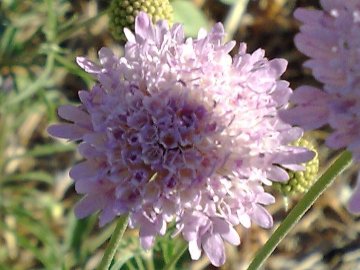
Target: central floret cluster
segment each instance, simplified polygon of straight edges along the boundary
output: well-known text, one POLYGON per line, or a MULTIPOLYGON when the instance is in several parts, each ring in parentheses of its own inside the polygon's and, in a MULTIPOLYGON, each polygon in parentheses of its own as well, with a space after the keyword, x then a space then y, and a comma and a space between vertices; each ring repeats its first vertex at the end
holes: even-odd
POLYGON ((164 20, 153 26, 146 13, 139 13, 136 19, 135 35, 125 29, 127 41, 124 57, 118 58, 106 47, 99 51, 101 66, 83 58, 76 59, 80 66, 97 78, 98 82, 91 91, 80 91, 81 106, 66 106, 59 108, 59 116, 71 122, 51 126, 48 131, 54 136, 80 141, 79 150, 85 161, 73 167, 70 173, 75 182, 77 192, 85 195, 76 208, 77 217, 84 217, 101 209, 100 224, 104 225, 119 215, 130 214, 130 227, 139 227, 142 246, 147 249, 151 247, 157 234, 164 235, 168 222, 176 222, 176 234, 181 234, 188 243, 192 259, 198 259, 203 249, 215 266, 225 263, 224 240, 238 246, 240 240, 234 226, 241 224, 248 229, 253 221, 264 228, 272 227, 272 217, 262 206, 274 203, 274 197, 264 191, 262 185, 277 181, 287 181, 288 175, 284 169, 300 170, 300 164, 312 158, 313 153, 304 148, 288 145, 302 135, 301 129, 292 127, 278 119, 277 110, 286 107, 291 90, 286 81, 278 80, 286 67, 286 61, 281 59, 267 60, 262 49, 247 55, 245 44, 241 44, 237 55, 233 59, 229 54, 236 42, 222 43, 224 32, 222 24, 216 24, 208 34, 202 29, 196 39, 185 39, 182 26, 176 23, 170 30, 164 20))

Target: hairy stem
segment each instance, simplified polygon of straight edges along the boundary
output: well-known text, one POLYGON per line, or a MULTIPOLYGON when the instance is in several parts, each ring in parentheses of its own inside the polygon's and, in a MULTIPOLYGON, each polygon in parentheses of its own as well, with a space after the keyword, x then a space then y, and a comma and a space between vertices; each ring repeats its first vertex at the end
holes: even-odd
POLYGON ((108 270, 121 240, 126 229, 128 224, 128 217, 127 215, 125 216, 120 216, 114 231, 111 237, 102 259, 98 268, 98 270, 108 270))

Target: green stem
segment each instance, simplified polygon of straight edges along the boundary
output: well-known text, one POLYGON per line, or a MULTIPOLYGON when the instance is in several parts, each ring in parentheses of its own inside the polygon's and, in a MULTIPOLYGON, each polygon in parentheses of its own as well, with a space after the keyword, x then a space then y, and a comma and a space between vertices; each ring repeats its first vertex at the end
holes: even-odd
POLYGON ((188 248, 188 243, 184 241, 182 241, 180 246, 176 249, 172 257, 170 258, 169 263, 167 263, 164 269, 165 270, 171 270, 175 266, 177 262, 188 248))
POLYGON ((352 161, 352 157, 350 152, 344 150, 339 156, 321 176, 314 184, 299 202, 289 213, 287 216, 261 249, 260 249, 251 263, 248 268, 248 270, 256 270, 260 268, 278 245, 281 241, 298 222, 301 218, 314 203, 319 196, 320 196, 342 171, 349 167, 352 161))
POLYGON ((155 267, 153 259, 153 252, 152 250, 147 252, 146 253, 143 257, 145 261, 146 269, 149 270, 155 270, 155 267))
POLYGON ((30 85, 30 86, 8 102, 8 103, 4 104, 5 107, 8 107, 20 102, 30 97, 38 91, 39 89, 47 84, 50 76, 53 70, 55 57, 54 54, 56 54, 52 51, 48 54, 47 58, 44 71, 42 73, 35 82, 30 85))
MULTIPOLYGON (((30 97, 47 84, 50 76, 53 71, 55 59, 55 53, 53 49, 46 52, 47 56, 46 61, 45 68, 40 76, 37 80, 15 97, 10 100, 3 106, 7 107, 12 106, 30 97)), ((53 0, 46 0, 48 10, 45 35, 46 35, 47 45, 52 48, 57 44, 54 44, 54 40, 57 35, 57 19, 54 6, 53 0)))
POLYGON ((238 0, 237 2, 233 4, 228 14, 224 23, 224 28, 227 34, 224 41, 228 41, 232 39, 243 17, 245 11, 247 7, 249 0, 238 0))
POLYGON ((121 216, 118 221, 109 243, 106 249, 102 259, 98 268, 98 270, 108 270, 110 266, 117 249, 119 244, 126 229, 128 224, 128 217, 127 215, 125 216, 121 216))

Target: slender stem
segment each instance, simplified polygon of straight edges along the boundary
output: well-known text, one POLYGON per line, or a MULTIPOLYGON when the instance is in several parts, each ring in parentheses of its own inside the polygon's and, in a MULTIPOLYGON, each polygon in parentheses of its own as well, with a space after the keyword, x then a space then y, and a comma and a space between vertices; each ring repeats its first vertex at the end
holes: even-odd
POLYGON ((140 270, 145 270, 145 267, 142 260, 139 256, 135 256, 135 261, 137 265, 137 269, 140 270))
POLYGON ((53 70, 54 66, 55 53, 52 51, 48 53, 44 71, 43 72, 34 83, 33 83, 26 89, 19 94, 4 105, 5 107, 9 107, 24 100, 28 98, 32 95, 36 93, 39 89, 47 84, 50 76, 53 70))
POLYGON ((153 259, 153 251, 151 250, 147 252, 146 253, 143 257, 145 261, 146 269, 149 270, 155 270, 155 267, 153 259))
POLYGON ((119 244, 126 229, 128 224, 128 217, 127 215, 125 216, 121 216, 118 221, 109 243, 106 249, 102 259, 98 268, 98 270, 108 270, 111 263, 115 254, 119 244))
POLYGON ((56 42, 59 43, 63 42, 63 41, 68 39, 78 31, 80 31, 83 27, 87 27, 98 20, 101 17, 105 15, 108 11, 107 9, 102 11, 95 16, 81 21, 70 28, 65 30, 61 31, 56 38, 56 42))
POLYGON ((350 152, 344 150, 339 156, 327 169, 308 191, 295 207, 291 210, 287 216, 261 249, 260 249, 251 263, 248 268, 248 270, 256 270, 260 268, 266 260, 271 254, 281 241, 298 222, 301 218, 314 203, 319 196, 320 196, 342 171, 349 167, 352 161, 352 157, 350 152))
MULTIPOLYGON (((45 68, 42 73, 37 80, 15 97, 10 100, 3 106, 9 107, 24 100, 28 98, 37 92, 41 88, 45 86, 49 82, 49 77, 53 71, 55 59, 55 53, 53 49, 46 52, 47 57, 46 60, 45 68)), ((57 19, 54 6, 53 0, 47 0, 47 11, 48 9, 45 36, 46 34, 47 45, 52 49, 55 45, 54 40, 57 35, 57 19)))
POLYGON ((245 11, 247 7, 249 0, 238 0, 237 2, 233 4, 228 14, 224 23, 224 28, 227 34, 225 38, 226 42, 232 39, 243 17, 245 11))
POLYGON ((187 249, 188 247, 188 243, 184 241, 183 241, 179 247, 175 251, 172 257, 169 259, 169 263, 165 266, 164 270, 171 270, 175 266, 177 262, 181 257, 187 249))

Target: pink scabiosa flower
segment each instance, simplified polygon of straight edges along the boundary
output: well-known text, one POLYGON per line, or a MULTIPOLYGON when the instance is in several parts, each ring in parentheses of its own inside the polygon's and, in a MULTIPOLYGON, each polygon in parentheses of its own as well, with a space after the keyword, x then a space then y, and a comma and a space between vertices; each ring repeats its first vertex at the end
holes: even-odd
POLYGON ((139 228, 141 247, 150 249, 156 236, 165 234, 168 222, 175 222, 176 228, 174 235, 181 234, 188 243, 192 259, 198 259, 204 250, 213 265, 218 266, 225 262, 224 240, 236 246, 241 242, 234 226, 240 224, 247 229, 254 223, 269 229, 273 223, 272 217, 263 206, 274 202, 274 197, 264 191, 263 184, 269 184, 273 181, 287 181, 288 175, 283 168, 301 169, 300 164, 312 158, 314 154, 305 148, 288 145, 302 135, 302 130, 286 124, 277 117, 278 110, 286 107, 291 90, 288 82, 278 79, 288 65, 284 59, 267 60, 262 49, 250 54, 246 53, 246 44, 241 44, 237 55, 233 59, 229 54, 235 45, 234 41, 223 44, 224 29, 221 23, 216 24, 209 33, 201 30, 196 39, 185 39, 182 25, 176 24, 169 29, 165 20, 153 25, 147 14, 140 12, 136 18, 135 34, 126 29, 125 56, 118 58, 106 47, 99 51, 100 65, 81 57, 77 58, 78 64, 86 71, 95 76, 98 82, 91 91, 79 91, 81 106, 64 106, 59 109, 59 115, 70 123, 55 124, 49 128, 49 133, 56 137, 79 141, 79 152, 86 160, 71 169, 70 174, 75 181, 76 192, 85 195, 75 208, 76 215, 81 218, 100 210, 100 226, 104 225, 119 215, 130 214, 130 227, 139 228))
MULTIPOLYGON (((360 33, 360 0, 354 0, 344 1, 340 0, 321 0, 322 10, 314 10, 299 8, 295 11, 295 17, 303 23, 300 29, 300 33, 295 36, 295 43, 298 49, 310 58, 304 65, 312 70, 314 77, 323 84, 323 89, 307 86, 300 86, 289 99, 295 106, 290 109, 280 112, 281 118, 288 123, 298 125, 306 129, 316 129, 328 123, 334 132, 325 140, 328 146, 335 149, 346 148, 351 151, 355 160, 360 161, 360 33)), ((356 211, 353 202, 350 208, 353 212, 360 212, 360 201, 356 211)), ((358 198, 359 194, 353 196, 358 198)))

